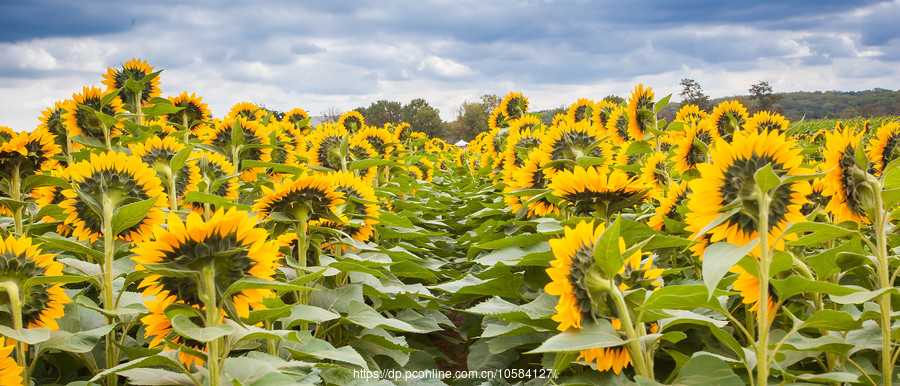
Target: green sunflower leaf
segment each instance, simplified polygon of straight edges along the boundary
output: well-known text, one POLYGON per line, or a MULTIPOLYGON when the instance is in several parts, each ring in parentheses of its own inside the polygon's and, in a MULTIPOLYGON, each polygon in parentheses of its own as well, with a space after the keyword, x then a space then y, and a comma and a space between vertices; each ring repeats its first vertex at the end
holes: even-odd
POLYGON ((174 114, 184 109, 186 107, 175 106, 170 103, 159 103, 143 108, 141 112, 147 117, 154 117, 174 114))
POLYGON ((760 239, 754 239, 745 246, 740 246, 725 242, 719 242, 711 244, 705 251, 703 257, 702 275, 704 283, 708 290, 709 297, 712 298, 713 294, 722 278, 726 275, 730 268, 736 264, 756 247, 760 239))
POLYGON ((49 339, 51 335, 51 330, 47 328, 41 327, 18 330, 13 329, 4 325, 0 324, 0 334, 8 338, 30 345, 34 345, 45 341, 49 339))
POLYGON ((777 187, 781 182, 780 177, 773 171, 771 162, 754 173, 754 179, 756 183, 760 188, 762 192, 767 194, 770 190, 777 187))
POLYGON ((262 278, 251 276, 245 276, 229 286, 222 295, 222 297, 232 295, 241 291, 251 289, 267 289, 279 291, 310 291, 312 288, 300 285, 276 281, 268 280, 262 278))
POLYGON ((243 129, 240 123, 240 120, 236 119, 234 122, 231 132, 231 145, 235 147, 239 147, 244 144, 245 140, 243 129))
POLYGON ((618 347, 630 342, 632 340, 623 340, 608 320, 602 319, 594 323, 584 323, 581 329, 570 329, 557 335, 552 337, 535 349, 525 353, 528 354, 543 353, 552 352, 576 352, 589 349, 600 348, 618 347))
POLYGON ((683 366, 673 384, 696 385, 705 384, 731 386, 740 386, 746 383, 738 376, 734 372, 726 362, 719 358, 709 355, 696 355, 695 356, 683 366))
POLYGON ((139 201, 117 208, 113 214, 112 223, 113 234, 117 236, 129 228, 138 224, 145 219, 147 215, 153 208, 157 201, 158 197, 154 197, 145 200, 139 201))
MULTIPOLYGON (((109 104, 114 98, 116 98, 121 91, 121 89, 117 89, 103 95, 101 98, 100 103, 101 106, 105 106, 109 104)), ((81 106, 80 104, 79 107, 81 106)))
POLYGON ((48 233, 41 236, 35 237, 42 242, 42 250, 47 251, 63 251, 74 252, 79 255, 88 256, 94 261, 98 262, 104 260, 104 252, 98 251, 78 242, 74 239, 65 238, 55 233, 48 233))
POLYGON ((38 187, 53 186, 65 188, 69 187, 69 181, 66 179, 47 175, 37 174, 26 177, 22 181, 21 189, 24 193, 38 187))
POLYGON ((224 324, 213 327, 201 327, 192 322, 189 317, 180 314, 174 316, 171 320, 172 328, 179 334, 185 337, 201 342, 210 342, 216 339, 232 334, 235 330, 234 326, 228 324, 224 324))
POLYGON ((169 162, 169 166, 172 171, 178 171, 184 167, 186 162, 194 150, 192 146, 187 146, 176 153, 173 157, 169 162))
POLYGON ((595 262, 605 274, 608 279, 615 276, 624 264, 622 253, 619 247, 619 239, 622 221, 617 218, 612 225, 606 228, 594 245, 593 254, 595 262))
POLYGON ((668 104, 672 95, 673 94, 670 94, 665 97, 661 99, 657 102, 654 105, 654 109, 657 113, 658 112, 665 108, 668 104))
POLYGON ((151 356, 135 359, 103 371, 95 375, 89 382, 95 382, 111 374, 114 374, 131 369, 142 368, 148 368, 151 366, 160 366, 173 368, 178 370, 183 373, 187 374, 187 372, 177 358, 178 351, 165 351, 159 354, 151 356))

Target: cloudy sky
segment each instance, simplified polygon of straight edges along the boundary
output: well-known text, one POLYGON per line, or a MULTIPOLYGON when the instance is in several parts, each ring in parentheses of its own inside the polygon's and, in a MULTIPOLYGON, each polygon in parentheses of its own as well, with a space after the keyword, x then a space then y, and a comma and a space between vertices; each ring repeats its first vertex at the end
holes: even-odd
POLYGON ((709 0, 597 1, 538 0, 342 1, 133 1, 5 0, 0 3, 0 124, 19 130, 33 130, 43 109, 87 86, 99 86, 106 69, 137 57, 160 69, 163 95, 174 96, 186 90, 202 97, 216 116, 223 116, 236 102, 249 101, 282 111, 300 106, 314 116, 332 108, 348 110, 382 99, 404 102, 421 97, 439 109, 444 120, 452 120, 460 103, 487 93, 504 95, 511 91, 523 92, 535 110, 567 105, 583 97, 598 100, 611 93, 625 97, 638 82, 653 88, 658 98, 678 91, 681 78, 693 78, 713 97, 746 94, 750 85, 764 79, 778 91, 900 89, 900 28, 896 27, 900 0, 736 1, 709 0))

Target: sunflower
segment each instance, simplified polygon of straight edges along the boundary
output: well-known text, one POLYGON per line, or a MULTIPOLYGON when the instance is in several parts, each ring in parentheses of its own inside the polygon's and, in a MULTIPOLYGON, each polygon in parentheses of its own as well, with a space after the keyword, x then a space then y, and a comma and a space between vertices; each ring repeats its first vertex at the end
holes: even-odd
POLYGON ((730 140, 733 134, 741 129, 748 118, 748 113, 741 103, 735 100, 722 102, 714 108, 709 118, 712 122, 719 136, 726 140, 730 140))
POLYGON ((719 137, 711 121, 705 120, 699 121, 692 121, 686 128, 683 136, 677 143, 674 152, 675 169, 682 175, 691 170, 697 169, 697 165, 708 162, 709 149, 719 137))
MULTIPOLYGON (((86 138, 95 139, 102 142, 106 139, 101 122, 93 111, 101 112, 111 116, 125 112, 121 101, 117 98, 112 98, 104 104, 103 98, 105 93, 101 94, 101 89, 93 87, 84 87, 81 93, 75 93, 65 108, 65 112, 62 117, 69 139, 81 135, 86 138), (86 109, 82 106, 86 106, 93 110, 86 109)), ((110 136, 114 137, 121 134, 122 123, 116 123, 110 130, 110 136)))
POLYGON ((165 217, 160 208, 167 206, 167 197, 155 170, 148 166, 138 157, 116 152, 90 153, 90 159, 67 166, 66 172, 71 180, 72 188, 63 190, 62 194, 67 198, 59 204, 67 216, 64 223, 74 229, 74 235, 81 240, 89 240, 93 242, 103 235, 103 217, 92 208, 94 204, 89 202, 73 189, 76 188, 91 201, 102 203, 110 208, 117 208, 138 201, 156 198, 154 206, 141 221, 114 236, 129 241, 139 241, 149 237, 152 226, 163 221, 165 217))
MULTIPOLYGON (((721 224, 710 230, 710 242, 724 241, 742 246, 759 237, 758 221, 756 217, 759 211, 754 174, 768 164, 779 177, 807 174, 808 170, 799 167, 804 159, 794 141, 786 138, 785 134, 774 131, 741 131, 734 134, 732 143, 718 138, 710 154, 711 163, 704 163, 697 166, 702 177, 690 181, 691 194, 687 206, 689 210, 686 220, 687 230, 699 236, 698 232, 727 211, 726 206, 737 201, 743 210, 733 215, 721 224)), ((782 237, 788 223, 805 222, 805 218, 800 211, 809 192, 808 183, 800 182, 782 185, 769 192, 771 199, 767 232, 770 243, 777 241, 775 248, 784 249, 784 239, 795 239, 795 234, 782 237)))
MULTIPOLYGON (((278 246, 268 241, 268 232, 264 229, 255 227, 258 222, 258 217, 232 209, 228 211, 219 210, 206 222, 196 213, 189 214, 185 223, 175 214, 170 214, 166 229, 158 225, 153 232, 153 239, 139 244, 133 251, 136 271, 151 271, 150 275, 144 278, 138 286, 143 292, 144 297, 154 297, 159 300, 146 302, 150 314, 140 320, 148 326, 145 331, 146 337, 155 337, 151 342, 152 347, 159 345, 172 331, 171 324, 164 312, 165 308, 172 303, 182 303, 199 309, 205 306, 197 281, 191 277, 165 276, 154 271, 155 266, 162 264, 187 271, 200 272, 206 269, 213 269, 216 294, 220 294, 237 281, 248 276, 272 280, 278 265, 278 246)), ((237 315, 227 315, 232 318, 244 318, 249 316, 250 309, 261 309, 263 298, 274 296, 273 291, 262 289, 244 289, 231 297, 237 315)), ((179 337, 175 337, 174 342, 201 349, 204 345, 187 340, 179 342, 179 337)), ((181 358, 188 366, 193 360, 201 363, 198 358, 181 358)))
POLYGON ((867 182, 867 172, 859 168, 856 163, 856 152, 862 150, 857 148, 863 133, 851 128, 847 128, 826 134, 825 161, 823 168, 828 171, 825 177, 827 186, 824 194, 831 197, 825 208, 825 212, 834 214, 838 222, 847 221, 870 223, 869 219, 864 206, 864 201, 868 198, 862 188, 867 182))
POLYGON ((248 121, 259 121, 266 115, 265 111, 255 104, 250 102, 241 102, 234 105, 229 112, 226 117, 232 119, 240 117, 248 121))
POLYGON ((522 119, 514 121, 509 130, 509 135, 506 141, 505 149, 502 154, 504 169, 508 170, 512 170, 523 165, 529 154, 539 149, 541 144, 542 133, 540 130, 541 126, 525 127, 528 122, 520 122, 522 119))
POLYGON ((594 105, 592 112, 592 116, 591 120, 592 124, 596 126, 597 130, 602 133, 606 133, 607 128, 607 124, 610 119, 612 112, 619 106, 608 100, 604 99, 594 105))
POLYGON ((345 128, 349 132, 355 132, 364 128, 365 127, 363 115, 357 111, 353 110, 344 113, 341 115, 337 123, 339 125, 345 128))
POLYGON ((254 211, 262 215, 270 215, 278 211, 301 221, 315 220, 337 211, 337 207, 345 202, 344 193, 336 191, 335 179, 332 175, 320 173, 308 174, 304 173, 293 179, 285 179, 282 183, 276 184, 271 188, 267 186, 262 187, 264 196, 257 200, 253 207, 254 211))
POLYGON ((290 123, 292 127, 291 131, 296 138, 302 135, 304 131, 308 130, 310 116, 303 108, 294 108, 283 115, 281 122, 290 123))
MULTIPOLYGON (((200 179, 196 182, 197 190, 207 194, 211 194, 235 202, 238 198, 238 182, 237 177, 234 177, 236 170, 232 163, 219 153, 206 151, 201 151, 186 162, 186 167, 192 170, 196 168, 200 179)), ((204 205, 197 203, 184 203, 184 207, 200 214, 204 214, 204 205)))
POLYGON ((880 174, 889 163, 897 158, 900 153, 900 147, 897 146, 900 141, 900 122, 894 121, 883 124, 877 131, 875 138, 870 139, 866 153, 874 169, 880 174))
POLYGON ((389 159, 394 151, 395 149, 395 144, 400 141, 386 128, 369 127, 367 126, 354 134, 354 137, 363 140, 367 141, 374 151, 384 159, 389 159))
MULTIPOLYGON (((524 165, 515 171, 509 191, 528 189, 546 189, 550 179, 547 173, 554 169, 544 169, 544 167, 550 160, 549 155, 541 151, 537 151, 530 154, 528 158, 524 161, 524 165)), ((535 200, 530 196, 523 196, 519 198, 522 204, 527 203, 527 211, 528 217, 540 217, 552 214, 559 214, 559 208, 551 202, 545 197, 535 200)))
MULTIPOLYGON (((31 196, 40 209, 50 205, 59 205, 66 198, 62 194, 64 188, 53 185, 48 186, 41 186, 34 189, 30 192, 31 196)), ((40 174, 56 177, 68 180, 67 169, 62 167, 54 167, 41 170, 40 174)), ((61 235, 68 235, 73 229, 63 224, 59 224, 56 231, 61 235)), ((45 223, 49 223, 57 221, 54 217, 45 216, 40 220, 45 223)))
POLYGON ((555 196, 559 197, 572 206, 575 214, 588 216, 596 214, 606 217, 621 204, 629 204, 634 205, 640 202, 648 192, 650 187, 635 177, 630 177, 622 170, 614 169, 608 172, 608 168, 587 167, 575 166, 573 171, 564 170, 554 174, 548 187, 555 196))
POLYGON ((566 119, 571 122, 576 122, 586 121, 590 123, 593 116, 593 112, 595 103, 591 100, 586 98, 581 98, 569 106, 566 113, 566 119))
POLYGON ((153 73, 154 67, 148 65, 146 61, 135 58, 123 64, 121 71, 111 67, 108 68, 107 74, 103 75, 103 80, 101 83, 107 86, 107 92, 117 90, 121 90, 117 98, 124 104, 136 105, 138 103, 143 104, 162 93, 159 87, 160 82, 158 76, 153 73), (145 78, 152 75, 154 76, 148 82, 144 83, 140 95, 131 95, 131 98, 127 97, 133 93, 126 87, 126 83, 130 78, 138 82, 143 82, 145 78))
POLYGON ((335 191, 344 195, 345 199, 343 204, 336 207, 336 215, 363 221, 360 226, 339 226, 338 228, 353 238, 360 241, 368 241, 374 233, 373 224, 377 224, 379 215, 377 200, 373 187, 362 179, 355 176, 350 172, 343 171, 330 173, 335 191))
POLYGON ((659 152, 655 152, 648 157, 643 163, 640 174, 642 182, 651 188, 648 193, 648 197, 653 198, 659 198, 663 190, 669 183, 668 169, 666 166, 666 157, 664 153, 659 152))
MULTIPOLYGON (((232 208, 227 211, 218 209, 207 222, 198 213, 189 213, 185 223, 174 212, 168 216, 167 227, 156 226, 153 231, 153 238, 136 245, 132 259, 137 263, 135 270, 147 270, 154 272, 142 280, 138 288, 142 288, 144 297, 153 296, 164 299, 172 296, 188 305, 204 305, 197 283, 191 277, 173 277, 155 273, 153 269, 156 264, 174 265, 184 270, 199 272, 206 267, 214 267, 217 293, 222 293, 233 283, 246 276, 272 280, 278 265, 277 246, 267 241, 268 233, 265 229, 256 227, 259 218, 232 208)), ((237 314, 231 317, 248 317, 250 308, 261 307, 262 298, 272 294, 269 290, 247 289, 232 296, 237 314)))
POLYGON ((644 140, 650 128, 655 126, 654 95, 651 88, 644 89, 642 84, 638 84, 635 88, 628 100, 627 109, 629 122, 628 131, 631 137, 637 140, 644 140), (653 115, 649 117, 638 112, 642 110, 648 111, 653 115))
POLYGON ((207 104, 202 102, 202 97, 199 97, 192 93, 183 92, 176 97, 169 97, 170 102, 177 107, 183 107, 182 110, 176 113, 164 116, 163 119, 174 124, 181 125, 185 129, 189 129, 194 136, 196 136, 205 129, 205 122, 210 119, 210 111, 207 104))
POLYGON ((60 148, 55 144, 51 134, 42 130, 36 130, 30 133, 18 133, 8 140, 0 142, 0 174, 8 178, 14 177, 9 173, 15 173, 19 179, 23 179, 34 174, 43 167, 45 163, 51 162, 51 157, 61 152, 60 148))
POLYGON ((683 201, 687 196, 690 191, 687 182, 683 182, 677 183, 670 183, 663 196, 659 198, 660 204, 656 207, 655 214, 647 220, 649 226, 658 231, 663 231, 666 227, 664 217, 677 222, 683 222, 683 217, 677 212, 677 206, 682 204, 683 201))
POLYGON ((509 118, 506 114, 502 107, 503 106, 497 106, 491 113, 488 120, 488 126, 491 131, 497 130, 499 128, 505 128, 509 126, 508 122, 509 118))
POLYGON ((201 179, 200 170, 195 163, 187 164, 177 170, 171 170, 170 162, 178 152, 186 147, 171 137, 162 138, 152 137, 142 143, 135 143, 130 149, 133 155, 141 158, 143 162, 155 169, 160 179, 168 182, 171 177, 171 185, 165 184, 165 192, 170 198, 174 197, 181 199, 190 191, 198 191, 197 185, 201 179))
POLYGON ((57 101, 53 107, 49 107, 42 112, 42 117, 39 118, 40 122, 39 129, 48 133, 53 136, 53 141, 61 150, 65 150, 67 145, 67 133, 66 128, 63 122, 63 116, 66 112, 67 101, 57 101))
MULTIPOLYGON (((760 280, 738 265, 734 265, 730 270, 730 272, 739 274, 737 278, 732 284, 733 289, 739 292, 742 299, 742 303, 750 306, 749 311, 756 313, 756 317, 757 321, 759 318, 758 309, 759 311, 760 290, 760 280)), ((776 309, 777 303, 777 298, 772 292, 770 287, 768 298, 768 304, 767 308, 770 321, 774 318, 778 310, 776 309)))
MULTIPOLYGON (((566 159, 574 161, 578 158, 583 156, 604 157, 603 151, 601 146, 596 146, 604 137, 591 125, 587 121, 575 122, 564 121, 557 126, 551 128, 544 136, 541 141, 541 151, 547 153, 553 161, 566 159)), ((564 166, 557 166, 555 170, 561 170, 564 166)))
POLYGON ((1 141, 5 142, 10 140, 15 136, 17 135, 17 132, 11 128, 6 126, 0 126, 0 141, 1 141))
MULTIPOLYGON (((38 244, 33 244, 31 238, 9 236, 5 239, 0 239, 0 277, 7 281, 15 282, 19 290, 20 307, 23 327, 28 328, 44 327, 53 330, 59 330, 57 319, 64 317, 64 304, 72 302, 64 292, 61 284, 48 283, 33 285, 29 287, 24 287, 25 281, 32 277, 51 276, 62 276, 63 264, 54 260, 55 254, 42 254, 38 244)), ((10 300, 7 291, 1 291, 0 296, 0 304, 9 304, 10 300)), ((7 308, 6 312, 12 311, 7 308)))
MULTIPOLYGON (((163 300, 149 300, 144 303, 150 313, 139 320, 144 324, 144 338, 151 338, 149 345, 150 348, 155 348, 162 344, 167 340, 178 346, 182 346, 196 351, 200 351, 204 352, 208 351, 206 343, 183 337, 174 332, 170 319, 166 316, 165 312, 166 308, 174 304, 188 304, 183 301, 179 300, 174 295, 161 298, 163 300)), ((190 368, 194 365, 199 366, 205 364, 203 359, 186 351, 180 351, 178 356, 181 363, 190 368)), ((200 318, 195 316, 190 319, 194 322, 202 325, 202 320, 193 320, 200 318)), ((202 305, 194 304, 189 306, 199 310, 203 309, 202 305)), ((173 350, 174 348, 168 344, 164 344, 163 350, 173 350)))
MULTIPOLYGON (((559 323, 558 330, 566 331, 571 328, 582 329, 584 324, 606 317, 609 307, 603 299, 594 299, 596 292, 591 290, 591 283, 597 281, 605 281, 599 274, 594 265, 593 249, 596 242, 604 232, 605 227, 602 223, 595 226, 593 222, 580 221, 574 228, 566 227, 562 238, 553 239, 549 241, 554 257, 546 271, 551 281, 544 288, 549 295, 561 297, 554 309, 558 312, 550 319, 559 323)), ((624 265, 617 274, 618 289, 622 290, 638 286, 650 288, 661 284, 658 279, 663 269, 653 269, 651 259, 647 259, 645 264, 641 265, 642 252, 639 250, 624 259, 624 265)), ((624 346, 611 348, 591 349, 581 351, 578 359, 585 359, 586 365, 596 361, 598 369, 602 371, 611 369, 618 373, 631 363, 624 346)), ((621 322, 614 318, 611 322, 616 330, 621 329, 621 322)), ((626 251, 624 240, 619 238, 620 251, 626 251)))
POLYGON ((499 106, 499 108, 503 111, 504 115, 510 119, 515 119, 520 118, 526 114, 529 103, 528 98, 523 96, 522 92, 511 92, 504 97, 499 106))
POLYGON ((606 132, 611 138, 614 144, 619 145, 625 142, 631 141, 631 137, 629 133, 629 119, 625 106, 618 106, 613 109, 606 124, 606 132))
POLYGON ((244 160, 250 160, 268 162, 271 158, 271 147, 267 146, 246 148, 232 143, 233 132, 237 127, 242 130, 244 145, 270 145, 269 128, 256 121, 247 120, 241 116, 236 118, 228 118, 216 124, 214 129, 210 130, 203 134, 203 143, 220 149, 222 153, 232 159, 232 163, 240 170, 242 169, 241 178, 246 182, 254 180, 259 173, 264 173, 265 169, 260 167, 242 168, 240 162, 244 160))
POLYGON ((675 121, 687 123, 700 120, 704 118, 708 115, 705 111, 700 110, 698 105, 692 104, 688 104, 682 106, 676 114, 675 121))
POLYGON ((762 131, 771 131, 776 130, 780 132, 787 132, 788 122, 782 115, 775 113, 771 113, 767 111, 759 111, 747 120, 743 127, 745 130, 762 131))
POLYGON ((13 351, 15 348, 15 342, 11 340, 8 343, 4 337, 0 337, 0 384, 5 385, 21 385, 23 381, 22 375, 25 371, 24 367, 18 365, 12 355, 13 351))
POLYGON ((500 154, 506 149, 507 140, 510 134, 508 127, 496 127, 489 132, 485 140, 484 152, 482 155, 482 164, 489 165, 495 169, 501 167, 504 159, 500 154))
MULTIPOLYGON (((378 153, 373 148, 368 141, 351 135, 349 145, 349 161, 369 159, 374 159, 378 157, 378 153)), ((364 170, 359 170, 360 176, 364 179, 373 179, 377 172, 377 167, 371 167, 364 170)))

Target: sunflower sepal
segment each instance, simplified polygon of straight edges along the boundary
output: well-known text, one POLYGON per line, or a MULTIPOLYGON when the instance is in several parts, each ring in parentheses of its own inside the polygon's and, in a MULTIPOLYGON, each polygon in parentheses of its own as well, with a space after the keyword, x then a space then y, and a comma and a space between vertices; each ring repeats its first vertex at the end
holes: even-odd
POLYGON ((112 221, 112 230, 114 235, 119 235, 127 229, 144 221, 149 212, 155 208, 158 201, 162 199, 165 200, 165 194, 160 195, 144 200, 133 202, 118 208, 113 212, 112 221))

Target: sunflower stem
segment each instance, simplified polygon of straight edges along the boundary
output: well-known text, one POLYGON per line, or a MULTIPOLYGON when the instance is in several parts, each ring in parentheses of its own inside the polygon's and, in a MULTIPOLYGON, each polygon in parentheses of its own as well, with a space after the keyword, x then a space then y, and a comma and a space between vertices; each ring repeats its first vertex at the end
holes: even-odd
MULTIPOLYGON (((876 239, 876 247, 875 252, 877 260, 877 270, 879 286, 882 289, 887 289, 892 287, 890 279, 890 269, 888 259, 886 232, 887 219, 886 212, 887 208, 883 208, 882 190, 881 185, 878 181, 871 182, 874 199, 874 228, 876 239)), ((880 322, 882 343, 881 362, 884 386, 891 386, 893 379, 893 362, 891 356, 891 293, 885 292, 879 296, 878 301, 880 308, 880 322)))
POLYGON ((628 344, 629 355, 634 365, 637 375, 645 376, 651 379, 655 379, 652 373, 652 369, 648 368, 644 354, 645 350, 643 348, 638 335, 633 324, 630 311, 618 286, 611 280, 609 280, 609 292, 616 306, 621 325, 625 331, 627 337, 630 341, 628 344))
POLYGON ((769 312, 775 310, 769 310, 768 295, 770 263, 768 235, 769 221, 769 196, 762 188, 757 187, 759 213, 757 233, 760 240, 759 246, 758 272, 760 281, 758 307, 759 314, 757 351, 757 385, 766 385, 769 374, 768 346, 769 320, 769 312))
MULTIPOLYGON (((113 291, 113 263, 115 255, 115 236, 113 233, 112 225, 113 215, 116 204, 108 195, 104 194, 102 200, 103 217, 104 251, 104 255, 101 292, 103 297, 103 308, 110 314, 105 317, 107 325, 115 325, 115 317, 111 314, 115 309, 113 291)), ((115 331, 113 330, 107 334, 105 341, 106 367, 108 369, 113 368, 116 364, 116 348, 114 344, 115 336, 115 331)), ((117 384, 117 375, 111 374, 107 376, 107 385, 113 385, 117 384)))
MULTIPOLYGON (((10 188, 10 194, 12 199, 16 201, 21 201, 22 196, 21 187, 20 165, 17 161, 13 166, 11 173, 10 188)), ((16 234, 21 237, 22 236, 22 207, 18 207, 14 212, 14 225, 16 234)))
MULTIPOLYGON (((297 239, 298 263, 300 268, 296 269, 297 276, 300 277, 305 273, 303 269, 307 266, 308 234, 307 236, 308 228, 309 209, 302 205, 301 208, 296 211, 297 222, 295 228, 298 240, 297 239)), ((294 291, 294 295, 301 305, 306 305, 308 302, 307 292, 294 291)), ((302 324, 300 329, 304 330, 307 328, 305 324, 302 324)))
MULTIPOLYGON (((201 288, 205 310, 206 327, 217 327, 219 324, 215 277, 215 269, 213 265, 208 265, 202 269, 201 276, 201 288)), ((221 338, 217 338, 208 342, 208 355, 207 362, 209 374, 209 385, 219 385, 221 381, 220 354, 219 350, 221 338)))
MULTIPOLYGON (((0 286, 7 292, 13 318, 13 329, 20 332, 23 328, 22 307, 18 284, 10 281, 0 282, 0 286)), ((23 385, 27 386, 30 384, 27 370, 28 364, 26 360, 26 346, 24 342, 16 341, 16 364, 22 368, 23 385)))

